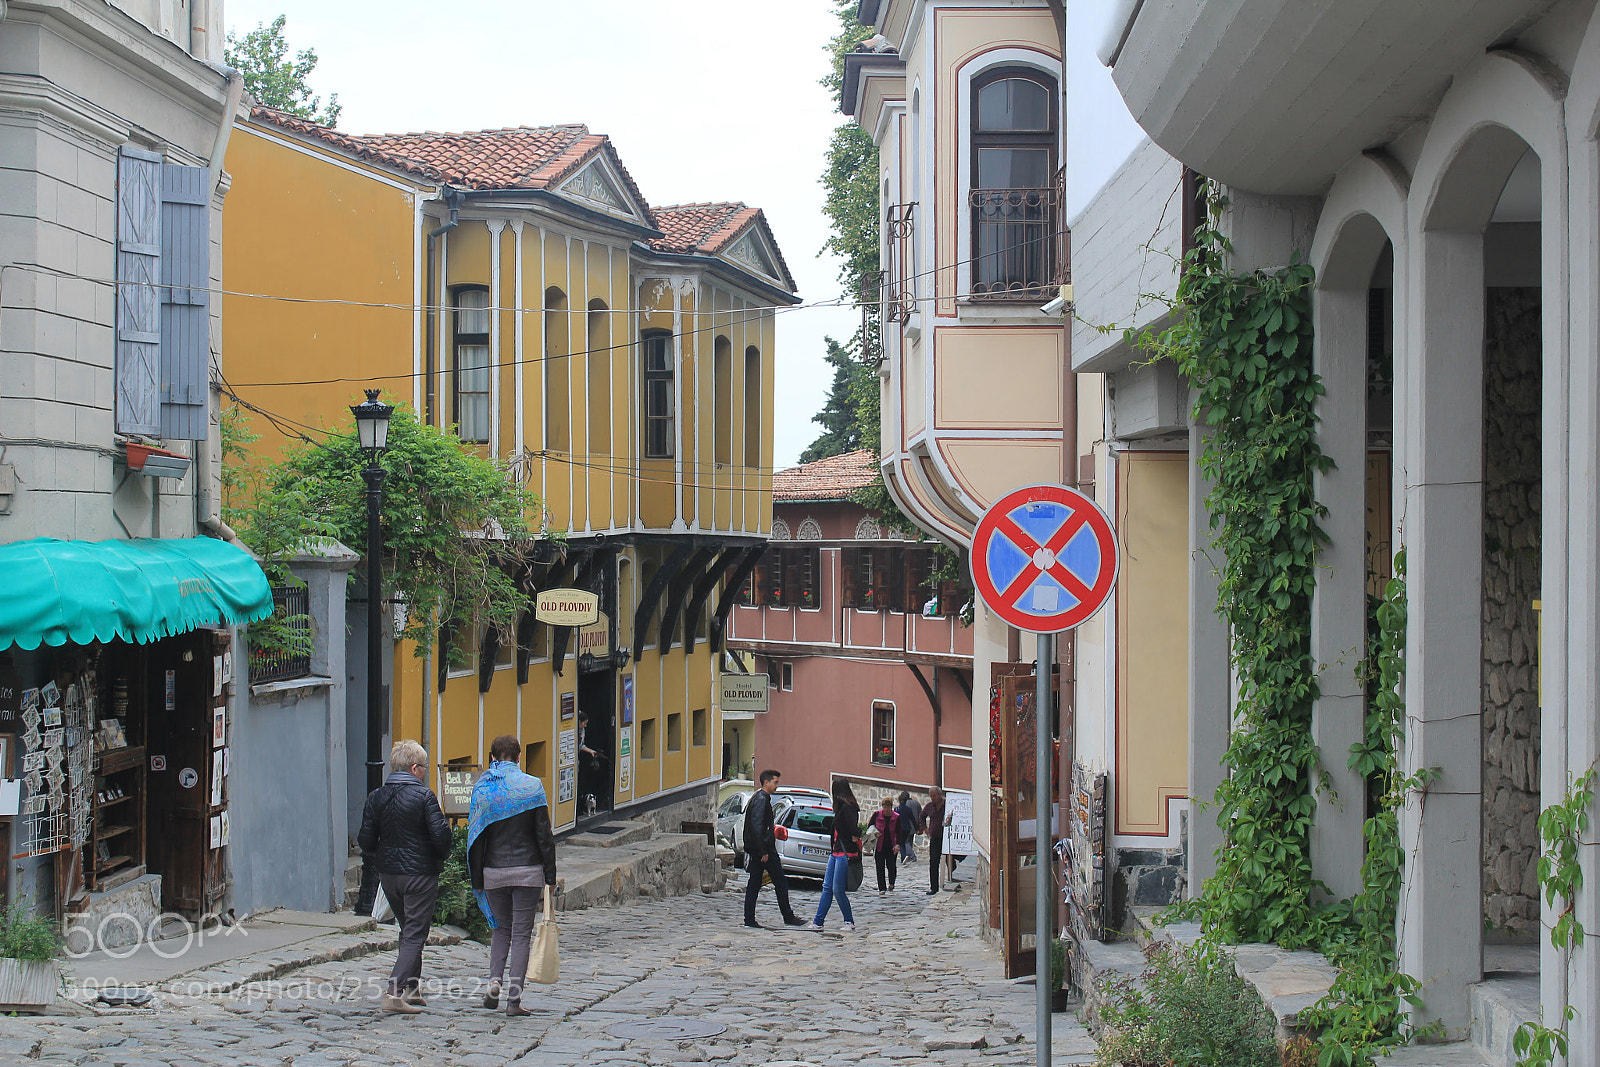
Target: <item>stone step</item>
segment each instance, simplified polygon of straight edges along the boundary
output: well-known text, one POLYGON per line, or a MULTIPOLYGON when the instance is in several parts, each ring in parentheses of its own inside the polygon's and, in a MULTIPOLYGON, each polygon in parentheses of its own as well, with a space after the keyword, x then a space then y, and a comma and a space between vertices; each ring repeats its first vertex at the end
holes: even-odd
POLYGON ((1487 1063, 1499 1067, 1515 1067, 1518 1060, 1512 1048, 1512 1039, 1523 1022, 1536 1022, 1539 1017, 1539 979, 1537 974, 1501 973, 1468 987, 1471 1016, 1471 1041, 1483 1054, 1487 1063))
POLYGON ((587 827, 583 831, 566 836, 558 840, 558 846, 573 846, 597 848, 614 848, 649 840, 654 833, 654 826, 648 822, 619 820, 607 821, 601 825, 587 827))
POLYGON ((1399 1049, 1379 1061, 1385 1067, 1490 1067, 1490 1061, 1484 1058, 1482 1050, 1469 1041, 1446 1044, 1414 1044, 1399 1049))
POLYGON ((628 902, 641 898, 659 898, 720 891, 726 875, 715 850, 702 835, 657 834, 648 839, 601 848, 558 848, 558 879, 556 906, 563 911, 628 902))

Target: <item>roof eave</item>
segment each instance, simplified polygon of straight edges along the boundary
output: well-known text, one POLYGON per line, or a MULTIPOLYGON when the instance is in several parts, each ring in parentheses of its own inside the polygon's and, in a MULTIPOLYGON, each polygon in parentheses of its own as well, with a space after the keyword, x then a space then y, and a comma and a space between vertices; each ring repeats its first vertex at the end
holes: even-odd
POLYGON ((658 229, 581 205, 546 188, 506 187, 486 189, 467 188, 462 191, 468 199, 503 200, 532 199, 552 203, 587 220, 610 225, 626 230, 632 235, 643 240, 660 239, 666 235, 658 229))
POLYGON ((723 258, 706 254, 663 252, 646 246, 649 258, 668 262, 703 266, 730 273, 735 273, 750 287, 773 299, 777 303, 792 305, 801 303, 801 299, 796 293, 782 288, 754 274, 744 270, 723 258))

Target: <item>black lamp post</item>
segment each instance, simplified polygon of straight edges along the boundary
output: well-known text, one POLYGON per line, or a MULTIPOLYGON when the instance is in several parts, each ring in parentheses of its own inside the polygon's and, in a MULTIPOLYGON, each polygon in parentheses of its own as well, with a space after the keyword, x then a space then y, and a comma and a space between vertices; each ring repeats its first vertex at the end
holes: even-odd
MULTIPOLYGON (((368 459, 363 475, 367 488, 367 584, 368 632, 366 789, 369 794, 383 785, 382 743, 385 713, 382 697, 381 603, 382 599, 380 510, 385 473, 379 462, 387 446, 389 423, 394 407, 378 401, 379 389, 367 389, 365 402, 350 409, 355 419, 359 442, 368 459)), ((370 916, 378 886, 378 874, 371 855, 364 854, 360 889, 356 909, 357 914, 370 916)))

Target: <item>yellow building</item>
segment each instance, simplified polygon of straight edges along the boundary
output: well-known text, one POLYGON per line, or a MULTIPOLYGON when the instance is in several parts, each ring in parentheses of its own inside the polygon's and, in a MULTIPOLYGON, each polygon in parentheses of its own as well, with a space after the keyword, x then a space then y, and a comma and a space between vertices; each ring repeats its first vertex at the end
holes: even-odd
POLYGON ((240 397, 290 423, 333 429, 365 387, 377 387, 503 465, 547 503, 541 521, 566 544, 524 578, 526 589, 580 586, 601 595, 603 622, 575 633, 524 619, 514 646, 466 634, 475 665, 456 671, 397 649, 391 699, 393 736, 420 738, 435 761, 487 765, 489 740, 505 732, 522 738, 527 770, 547 780, 558 829, 594 811, 633 809, 675 829, 677 819, 710 817, 709 785, 721 777, 723 758, 717 670, 722 621, 770 531, 775 309, 796 302, 793 283, 761 211, 739 203, 649 207, 607 138, 579 125, 385 136, 351 136, 260 107, 234 130, 226 161, 232 177, 224 255, 230 386, 240 397), (578 765, 578 713, 589 719, 583 743, 603 756, 598 773, 578 765))

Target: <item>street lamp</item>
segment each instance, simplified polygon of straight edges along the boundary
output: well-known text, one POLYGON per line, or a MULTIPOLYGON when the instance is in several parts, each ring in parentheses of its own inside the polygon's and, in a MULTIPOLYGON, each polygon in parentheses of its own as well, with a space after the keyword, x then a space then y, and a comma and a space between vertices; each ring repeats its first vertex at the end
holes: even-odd
MULTIPOLYGON (((369 460, 362 473, 367 487, 367 575, 368 636, 366 790, 369 794, 383 785, 382 741, 385 715, 381 689, 382 673, 380 633, 382 588, 380 511, 385 473, 379 462, 387 447, 389 422, 395 407, 378 401, 379 389, 366 389, 366 402, 350 407, 356 423, 359 443, 369 460)), ((372 856, 364 853, 360 891, 355 911, 362 916, 371 914, 378 886, 378 873, 372 856)))

